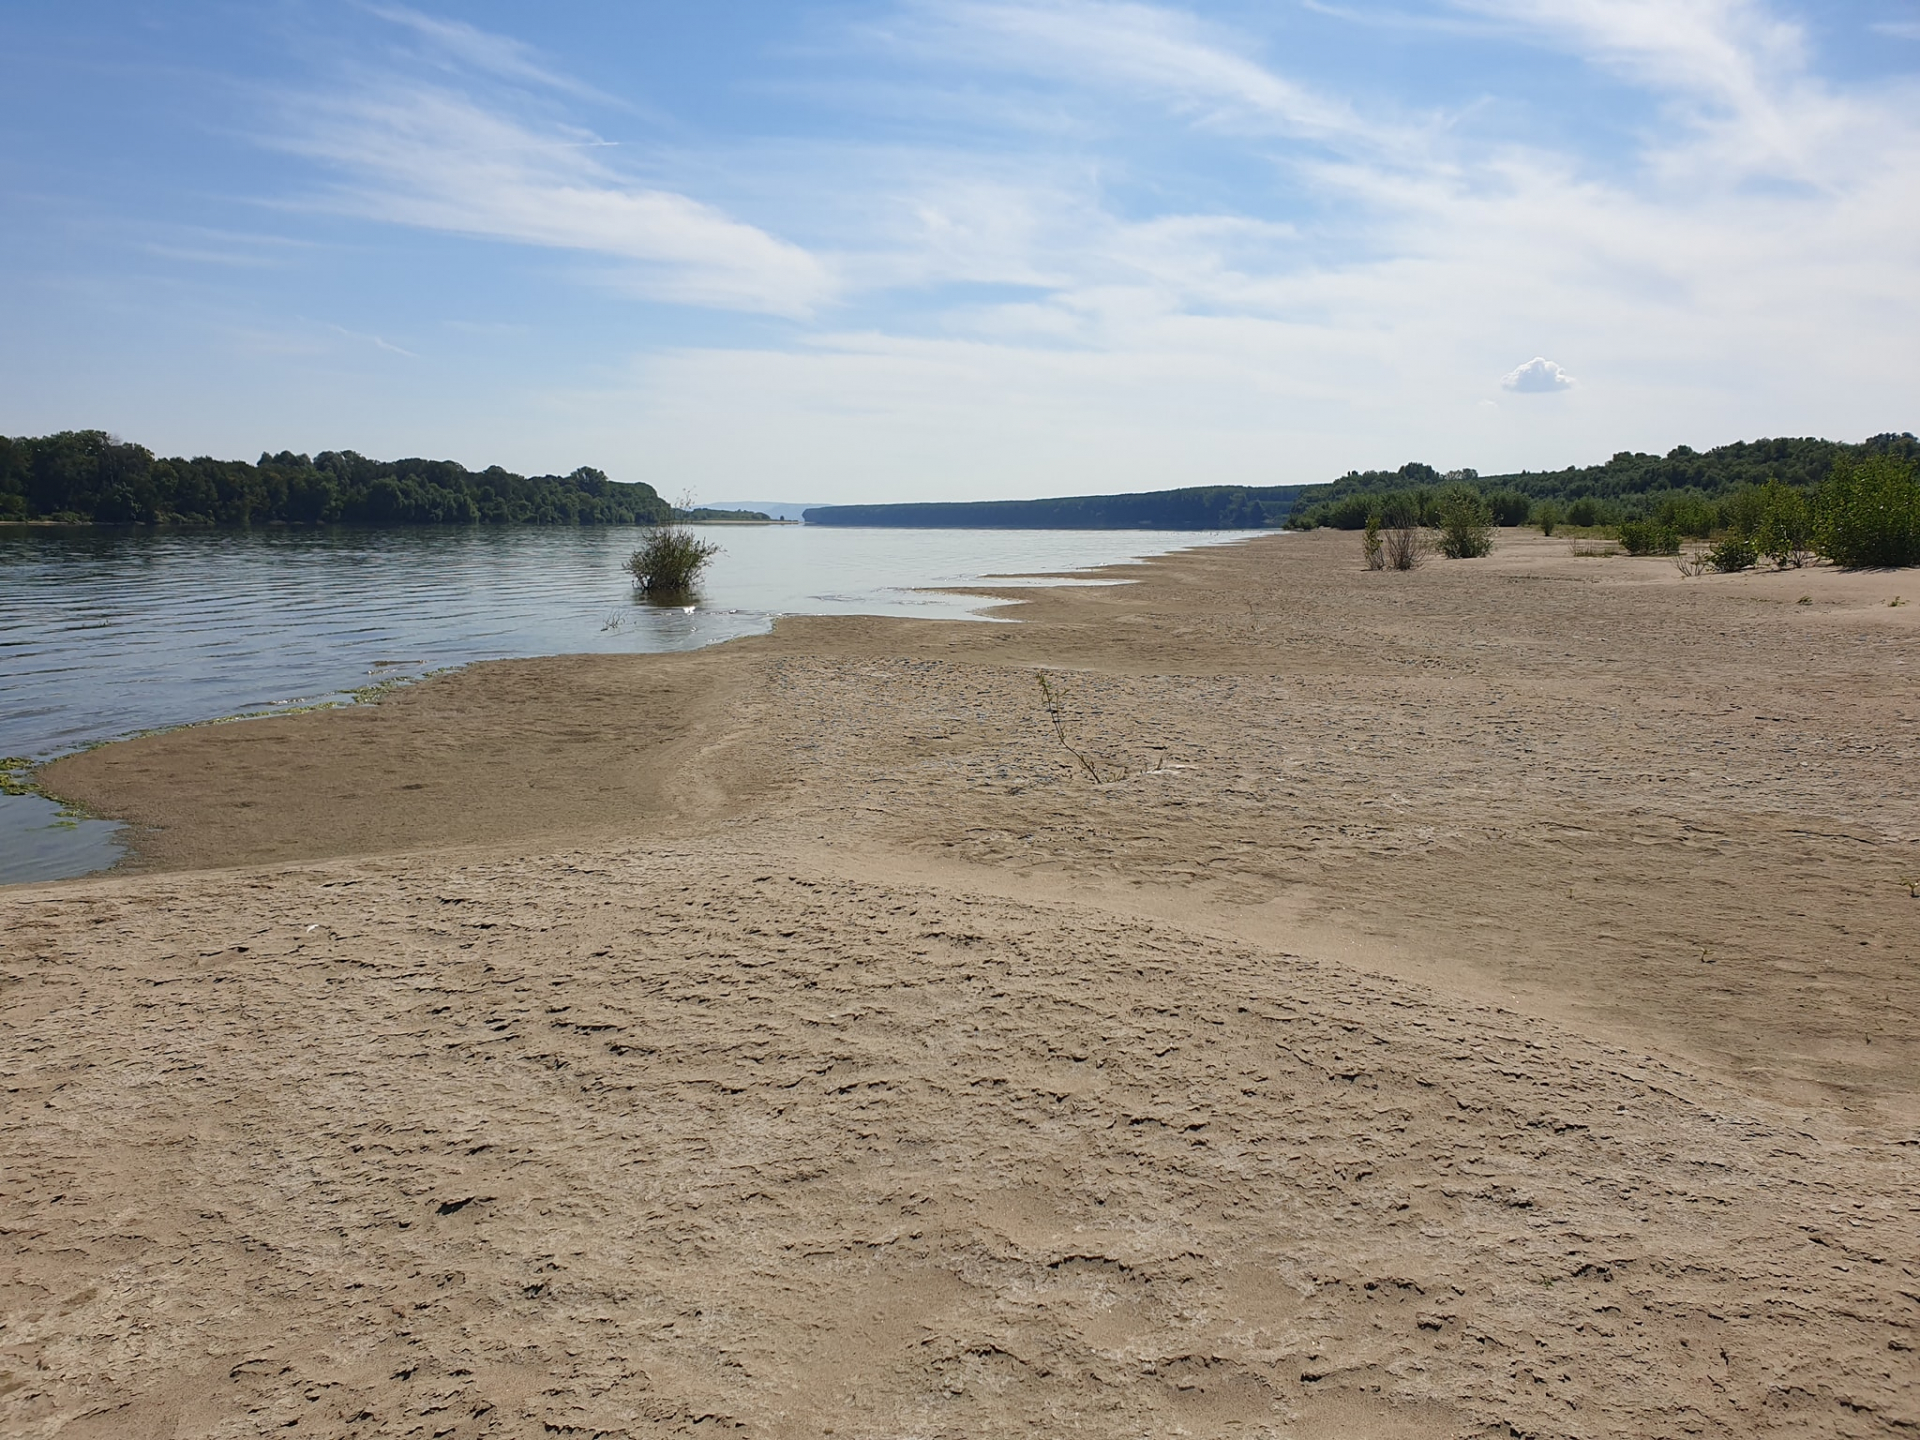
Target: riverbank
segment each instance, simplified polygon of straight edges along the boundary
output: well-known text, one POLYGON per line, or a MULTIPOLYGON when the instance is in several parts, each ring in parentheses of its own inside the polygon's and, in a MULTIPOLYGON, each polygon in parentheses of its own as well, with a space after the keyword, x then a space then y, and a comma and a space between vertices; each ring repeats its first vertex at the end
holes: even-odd
POLYGON ((1572 558, 1565 543, 1507 537, 1492 559, 1368 575, 1351 536, 1318 531, 1149 561, 1124 588, 1017 591, 1019 626, 815 617, 694 654, 492 662, 396 692, 376 706, 158 735, 60 762, 48 787, 135 822, 142 872, 6 893, 9 1229, 17 1240, 9 1429, 42 1434, 92 1412, 100 1434, 311 1428, 485 1435, 538 1424, 653 1436, 724 1420, 755 1434, 1449 1434, 1886 1433, 1913 1422, 1920 1052, 1911 664, 1920 648, 1899 575, 1680 576, 1667 562, 1572 558))

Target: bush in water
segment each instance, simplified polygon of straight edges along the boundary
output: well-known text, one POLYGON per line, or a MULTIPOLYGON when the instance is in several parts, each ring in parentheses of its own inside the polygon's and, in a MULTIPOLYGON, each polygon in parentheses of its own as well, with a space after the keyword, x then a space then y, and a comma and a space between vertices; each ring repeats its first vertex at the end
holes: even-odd
POLYGON ((640 548, 635 550, 623 567, 632 575, 637 589, 651 597, 674 597, 683 595, 691 590, 700 572, 721 547, 717 544, 700 539, 684 526, 669 522, 650 527, 644 534, 640 548))

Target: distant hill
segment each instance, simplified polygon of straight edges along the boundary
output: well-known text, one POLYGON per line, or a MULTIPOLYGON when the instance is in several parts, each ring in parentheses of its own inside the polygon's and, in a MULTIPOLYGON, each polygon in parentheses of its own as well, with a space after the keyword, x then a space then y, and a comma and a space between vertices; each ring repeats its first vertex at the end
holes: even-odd
POLYGON ((649 484, 613 482, 601 471, 583 466, 564 476, 524 477, 496 466, 475 473, 452 461, 368 459, 351 451, 262 454, 258 462, 156 457, 144 447, 119 441, 100 431, 75 431, 37 438, 0 438, 0 520, 48 520, 74 523, 232 525, 267 523, 346 523, 384 525, 466 523, 572 525, 651 523, 667 518, 670 508, 649 484))
POLYGON ((1211 486, 1142 493, 1029 500, 817 506, 805 510, 804 518, 809 525, 933 528, 1056 529, 1160 529, 1187 530, 1271 528, 1284 523, 1302 486, 1211 486))
POLYGON ((775 523, 774 517, 763 512, 732 508, 721 508, 701 506, 689 510, 676 507, 672 513, 672 518, 679 522, 700 524, 753 523, 775 523))
POLYGON ((775 520, 790 521, 801 521, 806 510, 818 507, 812 502, 776 502, 749 500, 736 501, 712 501, 702 508, 720 511, 733 511, 756 512, 775 520))

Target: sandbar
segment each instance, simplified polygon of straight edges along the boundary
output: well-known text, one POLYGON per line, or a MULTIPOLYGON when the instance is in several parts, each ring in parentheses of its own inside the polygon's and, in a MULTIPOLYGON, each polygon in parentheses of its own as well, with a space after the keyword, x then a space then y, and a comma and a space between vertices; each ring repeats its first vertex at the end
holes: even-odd
POLYGON ((0 1431, 10 1435, 1475 1436, 1898 1435, 1920 1424, 1920 694, 1914 575, 1807 571, 1688 578, 1667 561, 1576 557, 1564 541, 1507 531, 1490 558, 1369 574, 1354 535, 1315 531, 1187 552, 1111 572, 1127 585, 1005 591, 1004 623, 808 617, 695 654, 498 661, 434 678, 361 707, 151 735, 57 763, 48 788, 134 825, 136 859, 106 877, 0 890, 5 1337, 0 1349, 0 1431))

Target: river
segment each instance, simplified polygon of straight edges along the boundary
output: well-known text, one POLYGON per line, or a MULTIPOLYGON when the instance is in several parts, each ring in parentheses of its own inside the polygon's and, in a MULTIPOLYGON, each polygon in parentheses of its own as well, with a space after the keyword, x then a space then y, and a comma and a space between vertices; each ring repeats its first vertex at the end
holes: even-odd
MULTIPOLYGON (((0 527, 0 755, 40 760, 141 731, 304 705, 348 702, 360 688, 484 659, 566 653, 685 650, 768 629, 778 615, 851 613, 978 620, 987 600, 929 590, 1114 564, 1182 548, 1245 539, 1248 532, 918 530, 783 526, 704 527, 701 534, 722 544, 691 606, 662 607, 637 599, 620 565, 638 541, 629 528, 474 527, 196 532, 0 527)), ((31 794, 0 797, 0 884, 63 878, 111 866, 122 854, 120 826, 60 812, 52 801, 31 794)))

